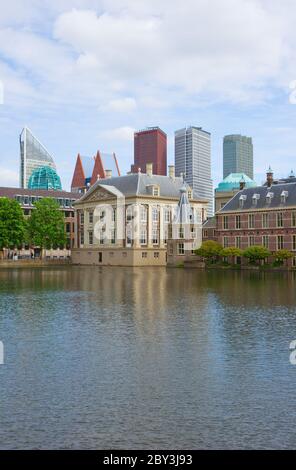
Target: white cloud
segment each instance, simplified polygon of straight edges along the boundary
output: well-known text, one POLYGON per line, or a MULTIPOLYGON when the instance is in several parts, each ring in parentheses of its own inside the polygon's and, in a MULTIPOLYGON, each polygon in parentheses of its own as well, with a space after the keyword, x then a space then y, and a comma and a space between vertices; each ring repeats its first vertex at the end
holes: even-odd
POLYGON ((18 186, 19 182, 19 177, 17 172, 13 171, 3 167, 0 167, 0 186, 9 187, 11 186, 14 187, 18 186))
POLYGON ((100 137, 104 138, 108 140, 121 141, 132 141, 134 137, 134 133, 135 131, 136 130, 131 127, 125 126, 117 128, 103 131, 100 133, 100 137))
POLYGON ((125 112, 127 113, 133 111, 137 108, 137 104, 135 99, 130 97, 126 97, 124 98, 115 99, 111 100, 108 104, 102 106, 101 109, 102 111, 119 112, 125 112))

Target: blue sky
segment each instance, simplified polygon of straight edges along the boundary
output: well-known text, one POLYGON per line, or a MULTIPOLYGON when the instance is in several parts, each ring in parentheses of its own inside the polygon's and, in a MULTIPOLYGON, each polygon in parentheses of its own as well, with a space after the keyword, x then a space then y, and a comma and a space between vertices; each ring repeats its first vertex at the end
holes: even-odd
POLYGON ((283 176, 296 169, 296 139, 295 126, 296 109, 289 85, 296 79, 295 29, 296 5, 292 0, 277 2, 270 0, 163 0, 50 0, 10 0, 9 5, 5 0, 0 0, 0 78, 4 91, 4 101, 0 108, 0 185, 18 186, 19 155, 18 136, 23 126, 27 124, 53 155, 65 189, 69 187, 77 153, 93 156, 98 150, 117 153, 122 172, 128 171, 133 160, 133 130, 158 125, 168 133, 168 161, 174 162, 174 130, 189 125, 201 126, 212 133, 212 171, 215 184, 222 178, 222 143, 224 134, 239 133, 253 137, 256 181, 261 182, 269 163, 277 176, 283 176))

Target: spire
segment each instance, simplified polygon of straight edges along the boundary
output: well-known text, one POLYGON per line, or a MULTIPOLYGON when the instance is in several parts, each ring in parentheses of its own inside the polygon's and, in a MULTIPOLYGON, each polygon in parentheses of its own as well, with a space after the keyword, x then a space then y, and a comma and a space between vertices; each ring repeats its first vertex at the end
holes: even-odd
POLYGON ((174 222, 174 223, 179 224, 189 224, 193 222, 192 218, 193 214, 191 206, 189 202, 187 191, 187 187, 184 183, 180 190, 180 197, 174 222))

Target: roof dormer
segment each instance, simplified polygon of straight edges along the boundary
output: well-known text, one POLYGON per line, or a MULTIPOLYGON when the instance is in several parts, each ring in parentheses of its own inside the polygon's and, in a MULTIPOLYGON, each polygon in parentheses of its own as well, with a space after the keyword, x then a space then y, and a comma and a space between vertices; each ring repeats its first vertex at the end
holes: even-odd
POLYGON ((252 202, 253 206, 257 206, 257 203, 260 198, 260 194, 258 194, 254 193, 252 197, 252 202))
POLYGON ((247 200, 247 196, 243 194, 239 197, 239 207, 242 208, 243 208, 246 200, 247 200))
POLYGON ((288 191, 282 191, 281 196, 281 203, 284 204, 285 204, 288 197, 288 191))
POLYGON ((270 191, 268 191, 266 195, 266 203, 269 204, 270 204, 272 199, 273 199, 274 195, 274 193, 270 191))

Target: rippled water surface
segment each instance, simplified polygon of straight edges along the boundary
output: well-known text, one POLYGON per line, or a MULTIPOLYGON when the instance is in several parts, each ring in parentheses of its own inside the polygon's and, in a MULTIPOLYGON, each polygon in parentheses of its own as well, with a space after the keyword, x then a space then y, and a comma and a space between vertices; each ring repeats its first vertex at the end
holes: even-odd
POLYGON ((0 366, 0 449, 58 448, 103 449, 113 448, 142 449, 175 448, 294 448, 296 444, 296 367, 289 363, 289 343, 296 338, 295 279, 293 274, 270 273, 210 272, 191 270, 156 268, 123 268, 68 267, 64 268, 0 270, 0 336, 5 348, 5 365, 0 366))

